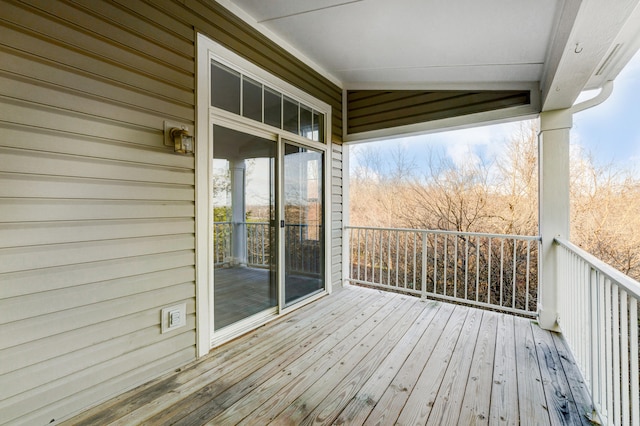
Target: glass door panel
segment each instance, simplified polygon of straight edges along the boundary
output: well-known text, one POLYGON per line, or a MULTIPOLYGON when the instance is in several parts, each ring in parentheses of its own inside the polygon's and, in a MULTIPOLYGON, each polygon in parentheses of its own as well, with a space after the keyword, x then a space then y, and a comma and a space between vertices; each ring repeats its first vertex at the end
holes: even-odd
POLYGON ((306 148, 284 143, 284 180, 283 184, 284 240, 284 285, 285 305, 290 305, 296 301, 324 290, 324 216, 323 199, 324 187, 323 183, 324 153, 306 148))
POLYGON ((214 236, 214 331, 236 323, 253 315, 277 306, 277 279, 276 275, 277 251, 275 222, 275 173, 277 142, 223 127, 213 125, 214 149, 213 172, 214 236))

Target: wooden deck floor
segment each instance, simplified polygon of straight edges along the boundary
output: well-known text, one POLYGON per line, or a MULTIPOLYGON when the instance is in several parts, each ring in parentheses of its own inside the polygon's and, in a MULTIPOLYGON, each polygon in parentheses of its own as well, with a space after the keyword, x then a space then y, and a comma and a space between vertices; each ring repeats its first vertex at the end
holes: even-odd
POLYGON ((584 389, 561 337, 542 330, 529 320, 490 312, 373 290, 349 286, 214 350, 206 357, 172 374, 140 387, 72 419, 68 424, 231 425, 260 425, 347 424, 352 425, 431 424, 435 425, 484 424, 589 424, 585 415, 590 409, 584 389))

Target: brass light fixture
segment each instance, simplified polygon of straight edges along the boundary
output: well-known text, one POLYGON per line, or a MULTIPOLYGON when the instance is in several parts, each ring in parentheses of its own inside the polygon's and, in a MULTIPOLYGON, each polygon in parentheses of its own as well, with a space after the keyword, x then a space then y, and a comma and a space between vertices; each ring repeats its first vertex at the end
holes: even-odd
POLYGON ((164 124, 164 144, 167 146, 173 146, 176 153, 187 154, 194 152, 194 138, 188 126, 183 124, 178 124, 165 121, 164 124))

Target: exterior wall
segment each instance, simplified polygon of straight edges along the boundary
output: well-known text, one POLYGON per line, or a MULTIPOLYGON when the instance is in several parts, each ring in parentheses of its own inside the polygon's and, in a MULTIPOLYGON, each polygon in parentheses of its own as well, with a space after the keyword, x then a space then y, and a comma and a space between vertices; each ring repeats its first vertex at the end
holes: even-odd
POLYGON ((0 424, 44 424, 61 419, 192 360, 196 357, 195 304, 194 156, 180 156, 162 144, 164 120, 195 124, 195 33, 201 31, 334 107, 334 141, 341 141, 340 90, 211 1, 170 1, 26 0, 22 2, 0 1, 0 142, 0 368, 0 424), (160 309, 187 302, 187 326, 165 334, 160 334, 160 309))

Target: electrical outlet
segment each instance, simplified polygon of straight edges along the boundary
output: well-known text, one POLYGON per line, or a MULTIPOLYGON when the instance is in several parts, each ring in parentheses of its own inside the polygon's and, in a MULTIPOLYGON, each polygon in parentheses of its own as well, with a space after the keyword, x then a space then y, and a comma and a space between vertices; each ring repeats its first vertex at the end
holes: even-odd
POLYGON ((161 324, 162 334, 184 326, 186 325, 186 303, 181 304, 163 308, 161 311, 161 324))

